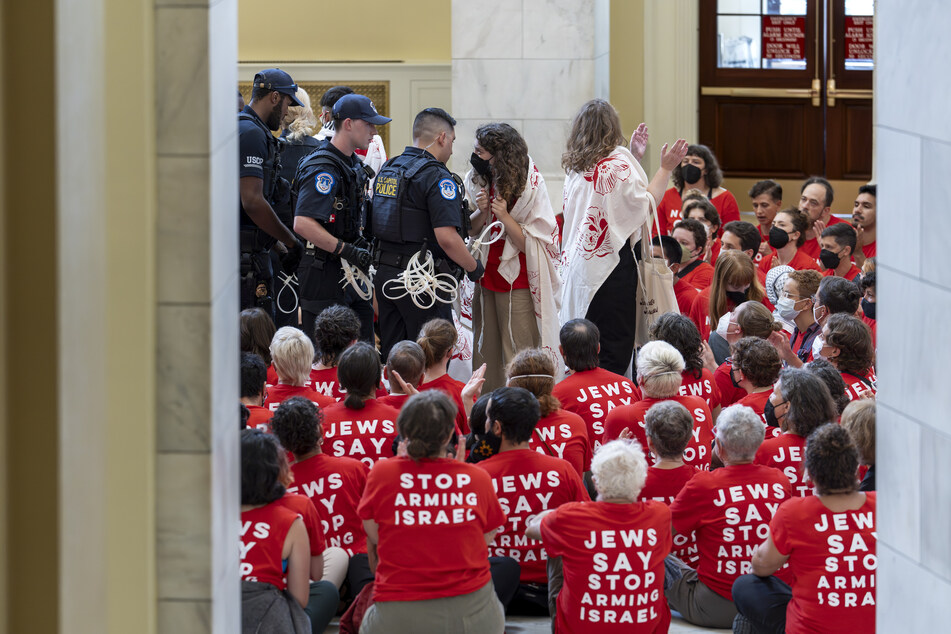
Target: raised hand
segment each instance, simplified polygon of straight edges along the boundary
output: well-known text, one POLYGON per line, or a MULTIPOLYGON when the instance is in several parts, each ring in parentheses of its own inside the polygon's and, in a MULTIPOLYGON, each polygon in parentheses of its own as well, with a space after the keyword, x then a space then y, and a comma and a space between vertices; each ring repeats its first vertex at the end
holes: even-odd
POLYGON ((661 150, 661 165, 664 170, 672 171, 681 163, 687 152, 688 144, 684 138, 679 138, 669 150, 665 143, 661 150))
POLYGON ((629 148, 631 152, 638 161, 640 161, 646 151, 649 137, 648 129, 645 123, 640 123, 632 135, 630 141, 629 148))

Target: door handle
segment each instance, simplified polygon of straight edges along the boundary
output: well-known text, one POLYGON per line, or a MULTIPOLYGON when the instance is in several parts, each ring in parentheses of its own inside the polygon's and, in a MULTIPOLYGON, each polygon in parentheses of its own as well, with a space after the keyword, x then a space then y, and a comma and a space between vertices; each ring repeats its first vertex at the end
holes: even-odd
POLYGON ((827 83, 827 103, 828 107, 835 107, 835 99, 873 99, 873 91, 866 89, 836 89, 836 84, 835 79, 829 79, 827 83))
POLYGON ((763 88, 741 87, 714 87, 706 86, 701 88, 701 96, 708 96, 744 97, 749 98, 803 98, 812 100, 812 105, 818 107, 821 103, 821 83, 820 79, 813 79, 811 88, 763 88))

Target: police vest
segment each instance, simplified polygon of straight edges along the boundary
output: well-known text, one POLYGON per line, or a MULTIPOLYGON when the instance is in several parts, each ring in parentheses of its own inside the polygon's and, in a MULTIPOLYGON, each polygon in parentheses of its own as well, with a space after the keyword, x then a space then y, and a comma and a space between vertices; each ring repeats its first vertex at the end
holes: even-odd
POLYGON ((332 204, 337 215, 334 223, 327 228, 335 238, 350 241, 360 236, 365 223, 366 188, 369 176, 363 164, 351 165, 342 159, 337 153, 325 146, 311 153, 299 162, 292 187, 292 204, 296 207, 301 182, 310 182, 319 172, 331 170, 341 176, 341 186, 332 204))
POLYGON ((268 154, 262 167, 263 171, 263 194, 265 199, 273 207, 278 200, 279 178, 281 171, 281 142, 276 138, 262 121, 257 117, 241 111, 238 116, 239 121, 252 121, 264 134, 267 142, 268 154))
POLYGON ((402 154, 386 162, 375 179, 372 211, 372 225, 374 237, 382 241, 400 244, 420 244, 427 238, 432 228, 427 209, 416 206, 415 201, 408 198, 408 191, 411 180, 423 169, 432 166, 444 167, 442 163, 430 156, 402 154))

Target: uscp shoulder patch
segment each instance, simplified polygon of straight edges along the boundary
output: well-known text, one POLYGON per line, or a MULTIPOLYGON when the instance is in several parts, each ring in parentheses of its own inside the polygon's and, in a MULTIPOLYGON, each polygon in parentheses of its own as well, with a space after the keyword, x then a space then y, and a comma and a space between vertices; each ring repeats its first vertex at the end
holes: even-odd
POLYGON ((439 182, 440 193, 444 199, 451 200, 456 198, 457 191, 456 186, 453 180, 448 178, 445 178, 439 182))
POLYGON ((321 172, 316 175, 315 180, 315 187, 317 192, 325 195, 330 193, 335 182, 334 178, 329 172, 321 172))

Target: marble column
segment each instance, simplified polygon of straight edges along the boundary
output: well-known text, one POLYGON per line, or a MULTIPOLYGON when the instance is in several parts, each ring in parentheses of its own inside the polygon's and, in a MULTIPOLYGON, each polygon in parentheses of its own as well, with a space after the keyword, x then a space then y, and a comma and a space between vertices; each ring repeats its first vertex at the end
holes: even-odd
POLYGON ((555 212, 561 213, 564 176, 560 163, 572 117, 583 103, 594 97, 609 97, 608 53, 609 0, 489 0, 477 3, 452 0, 452 114, 458 120, 456 148, 449 168, 462 175, 466 171, 476 128, 485 122, 502 121, 512 124, 525 137, 530 154, 544 176, 555 212))

